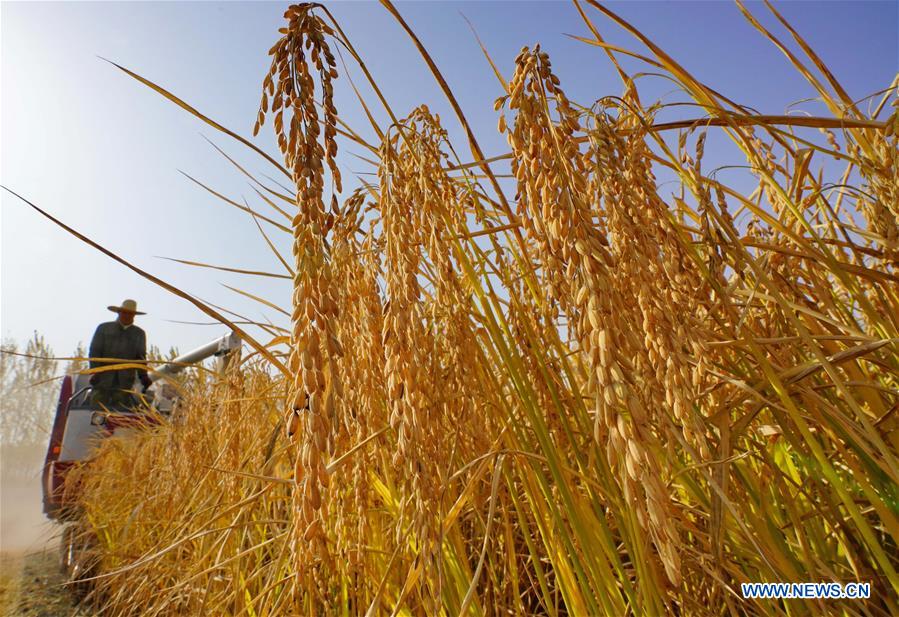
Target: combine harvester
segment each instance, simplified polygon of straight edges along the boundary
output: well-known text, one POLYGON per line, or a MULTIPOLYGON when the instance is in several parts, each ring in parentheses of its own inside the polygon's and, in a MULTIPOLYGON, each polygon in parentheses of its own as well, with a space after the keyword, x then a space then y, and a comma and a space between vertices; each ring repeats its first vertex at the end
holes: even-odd
MULTIPOLYGON (((67 473, 76 465, 88 461, 100 441, 113 436, 122 436, 129 431, 156 425, 171 415, 177 404, 177 390, 164 381, 188 367, 212 357, 219 358, 217 370, 222 372, 239 354, 242 339, 232 332, 178 357, 149 374, 152 384, 142 396, 144 409, 120 409, 102 410, 91 406, 90 375, 78 374, 66 376, 63 381, 42 474, 43 510, 48 518, 64 525, 61 538, 61 562, 71 581, 76 582, 90 576, 87 555, 94 538, 88 530, 80 530, 76 526, 78 486, 66 486, 67 473)), ((140 383, 135 381, 134 392, 140 392, 140 383)))

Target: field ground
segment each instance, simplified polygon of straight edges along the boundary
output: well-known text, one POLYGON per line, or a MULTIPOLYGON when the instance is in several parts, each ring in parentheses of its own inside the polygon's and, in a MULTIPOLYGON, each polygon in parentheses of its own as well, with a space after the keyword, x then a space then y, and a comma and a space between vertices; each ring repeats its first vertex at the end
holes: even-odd
POLYGON ((74 604, 71 593, 63 586, 64 578, 58 563, 56 549, 45 549, 37 552, 0 552, 0 614, 4 617, 86 617, 89 613, 80 609, 74 604))
MULTIPOLYGON (((71 593, 64 585, 64 577, 59 565, 58 548, 58 527, 46 519, 41 510, 41 495, 37 473, 19 475, 4 473, 0 481, 2 496, 0 500, 0 596, 0 617, 86 617, 91 612, 77 609, 71 593)), ((7 452, 4 452, 3 471, 12 466, 7 452)))

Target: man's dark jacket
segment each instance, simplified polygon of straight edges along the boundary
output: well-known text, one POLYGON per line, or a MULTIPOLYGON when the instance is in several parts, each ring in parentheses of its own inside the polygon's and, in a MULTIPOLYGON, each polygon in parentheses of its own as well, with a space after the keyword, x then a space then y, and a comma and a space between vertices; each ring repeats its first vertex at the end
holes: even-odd
MULTIPOLYGON (((126 328, 117 321, 101 323, 95 331, 90 347, 89 354, 91 358, 110 358, 116 360, 106 362, 90 360, 90 368, 94 368, 127 362, 146 363, 146 335, 142 329, 133 324, 126 328)), ((130 389, 134 386, 135 378, 146 379, 147 369, 124 369, 97 373, 93 382, 95 389, 130 389)))

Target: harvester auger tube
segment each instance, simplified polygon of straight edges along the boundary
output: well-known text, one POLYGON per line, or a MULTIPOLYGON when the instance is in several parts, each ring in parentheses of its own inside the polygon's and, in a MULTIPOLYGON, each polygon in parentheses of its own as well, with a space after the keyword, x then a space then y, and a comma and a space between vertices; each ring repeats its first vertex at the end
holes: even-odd
POLYGON ((242 342, 240 338, 236 333, 232 332, 201 346, 176 358, 168 363, 149 373, 150 380, 154 382, 165 377, 175 375, 191 365, 213 356, 222 357, 227 361, 232 356, 231 352, 240 349, 242 342))
POLYGON ((163 382, 168 378, 173 377, 190 366, 212 357, 220 358, 221 362, 217 370, 222 373, 234 359, 239 357, 239 352, 242 342, 239 336, 232 332, 193 350, 179 356, 149 373, 149 377, 153 384, 153 406, 161 413, 167 415, 172 413, 177 395, 176 391, 169 387, 163 382))

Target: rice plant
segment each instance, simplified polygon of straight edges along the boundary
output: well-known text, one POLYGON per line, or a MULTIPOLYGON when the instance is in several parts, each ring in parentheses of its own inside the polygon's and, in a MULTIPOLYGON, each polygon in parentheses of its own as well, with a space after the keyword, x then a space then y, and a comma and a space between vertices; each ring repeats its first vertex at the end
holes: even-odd
MULTIPOLYGON (((582 39, 610 58, 622 80, 621 95, 572 102, 541 47, 524 47, 510 66, 490 58, 504 91, 494 108, 509 151, 487 157, 436 65, 390 0, 381 0, 417 45, 464 127, 468 144, 450 144, 445 123, 425 106, 396 113, 326 6, 291 5, 270 55, 255 132, 273 124, 283 163, 257 149, 290 183, 290 194, 266 182, 263 197, 293 250, 286 259, 270 241, 294 292, 288 327, 258 324, 271 340, 249 339, 255 352, 218 380, 196 378, 182 404, 182 418, 132 439, 104 442, 94 462, 81 470, 83 529, 96 535, 98 564, 92 600, 103 615, 721 615, 899 615, 899 168, 896 80, 865 104, 852 100, 805 41, 768 5, 805 56, 797 56, 740 3, 745 18, 784 52, 832 113, 830 117, 760 116, 702 83, 632 26, 594 0, 574 3, 593 37, 582 39), (744 600, 739 584, 753 581, 871 582, 870 600, 744 600), (392 119, 382 127, 370 113, 373 144, 344 122, 332 96, 343 83, 335 54, 339 48, 375 94, 359 103, 392 119), (656 121, 666 104, 641 100, 638 80, 617 61, 627 54, 676 83, 696 115, 679 122, 656 121), (366 151, 375 178, 344 194, 335 156, 347 146, 366 151), (604 42, 598 18, 630 33, 643 51, 628 51, 604 42), (704 161, 709 135, 728 138, 743 159, 704 161), (751 190, 727 185, 721 165, 741 165, 754 180, 751 190)), ((237 137, 159 86, 131 74, 231 136, 237 137)))

